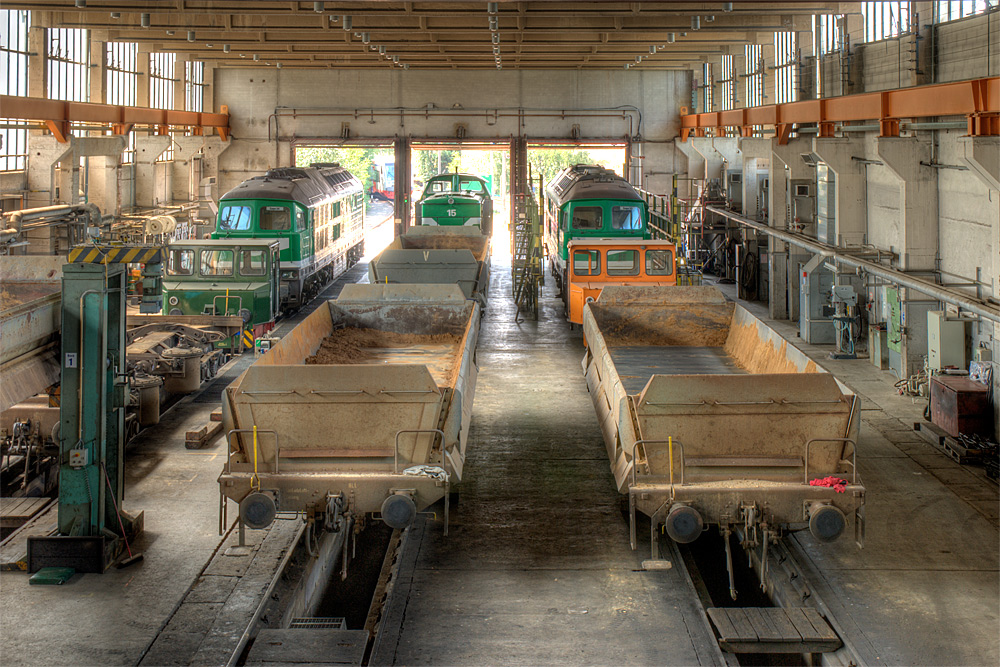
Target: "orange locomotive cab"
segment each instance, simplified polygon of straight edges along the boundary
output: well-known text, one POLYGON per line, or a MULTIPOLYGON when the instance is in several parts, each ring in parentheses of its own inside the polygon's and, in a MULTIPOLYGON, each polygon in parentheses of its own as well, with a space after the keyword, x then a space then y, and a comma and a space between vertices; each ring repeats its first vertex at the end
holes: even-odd
POLYGON ((573 324, 583 324, 583 308, 588 301, 596 300, 605 286, 632 285, 668 286, 677 284, 675 260, 677 247, 669 241, 641 239, 604 239, 584 240, 572 240, 568 245, 569 321, 573 324))

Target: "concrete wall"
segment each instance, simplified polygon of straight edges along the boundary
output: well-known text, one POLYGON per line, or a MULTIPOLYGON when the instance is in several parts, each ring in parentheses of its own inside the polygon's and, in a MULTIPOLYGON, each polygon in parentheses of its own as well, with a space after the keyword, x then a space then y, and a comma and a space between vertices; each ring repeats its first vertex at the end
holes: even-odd
POLYGON ((466 139, 505 141, 520 133, 531 138, 570 138, 573 125, 578 125, 581 139, 624 141, 627 136, 641 135, 646 141, 632 150, 645 158, 644 172, 654 171, 646 187, 665 192, 677 163, 672 142, 679 130, 679 108, 690 103, 690 72, 559 71, 507 70, 496 71, 394 71, 263 69, 217 69, 214 74, 214 97, 217 103, 228 105, 232 117, 233 145, 219 160, 220 191, 224 192, 248 176, 272 167, 290 164, 293 142, 336 139, 341 135, 342 123, 350 123, 350 138, 391 140, 398 135, 416 139, 456 137, 456 124, 466 125, 466 139), (278 107, 294 107, 307 116, 271 118, 278 107), (640 114, 611 110, 636 106, 640 114))

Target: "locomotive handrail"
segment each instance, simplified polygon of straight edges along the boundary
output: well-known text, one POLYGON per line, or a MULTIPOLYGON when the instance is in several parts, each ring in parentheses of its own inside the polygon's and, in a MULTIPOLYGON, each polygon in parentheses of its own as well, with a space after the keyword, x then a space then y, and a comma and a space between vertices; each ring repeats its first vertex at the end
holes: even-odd
POLYGON ((398 448, 400 435, 405 433, 420 434, 436 434, 440 436, 442 448, 442 462, 445 473, 448 473, 445 463, 446 459, 444 452, 445 435, 442 429, 405 429, 397 431, 395 435, 394 454, 394 464, 393 473, 398 475, 398 464, 399 452, 398 448))
MULTIPOLYGON (((255 429, 232 429, 226 434, 227 447, 226 474, 231 474, 232 441, 231 440, 233 434, 238 434, 242 433, 253 434, 255 429)), ((257 434, 270 434, 274 436, 275 440, 275 453, 273 465, 273 473, 278 474, 278 461, 280 449, 279 442, 279 437, 277 432, 273 430, 266 430, 256 429, 257 434)))
POLYGON ((223 310, 223 315, 228 315, 228 306, 229 300, 234 299, 238 301, 237 317, 242 310, 242 296, 237 295, 231 296, 227 294, 223 295, 222 294, 213 296, 212 307, 215 315, 219 315, 218 309, 216 303, 217 299, 225 299, 226 303, 223 310))
POLYGON ((812 444, 816 442, 833 442, 850 443, 852 446, 852 485, 857 485, 857 469, 856 465, 857 445, 856 441, 851 438, 815 438, 808 440, 805 444, 805 456, 803 464, 804 470, 804 484, 809 484, 809 453, 812 444))
MULTIPOLYGON (((649 458, 646 449, 646 444, 670 444, 670 440, 639 439, 634 443, 631 475, 632 479, 631 482, 633 486, 636 484, 637 475, 635 461, 636 461, 635 450, 642 444, 644 459, 648 462, 649 458)), ((680 451, 680 474, 681 478, 680 483, 683 487, 685 483, 685 457, 683 444, 675 438, 672 442, 673 446, 678 447, 680 451)))

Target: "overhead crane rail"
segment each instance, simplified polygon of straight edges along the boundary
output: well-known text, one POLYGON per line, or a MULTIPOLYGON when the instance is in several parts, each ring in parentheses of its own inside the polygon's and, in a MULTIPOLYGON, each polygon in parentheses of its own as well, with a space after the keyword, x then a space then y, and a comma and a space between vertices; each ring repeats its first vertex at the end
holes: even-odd
POLYGON ((820 137, 834 137, 837 123, 856 121, 878 121, 880 137, 899 137, 903 119, 949 116, 965 116, 969 136, 1000 136, 1000 76, 964 81, 858 94, 715 112, 681 115, 681 140, 686 141, 689 136, 704 137, 712 129, 716 136, 723 136, 729 127, 735 128, 739 136, 752 136, 754 126, 773 127, 780 144, 786 144, 795 125, 816 124, 820 137))
POLYGON ((227 141, 230 135, 228 106, 223 105, 220 113, 197 112, 114 105, 74 102, 22 96, 0 95, 0 117, 13 120, 38 121, 43 122, 61 144, 68 142, 71 135, 71 122, 95 123, 108 126, 114 135, 127 135, 136 126, 146 126, 155 129, 156 134, 167 134, 170 128, 190 128, 195 135, 210 134, 214 129, 223 141, 227 141))

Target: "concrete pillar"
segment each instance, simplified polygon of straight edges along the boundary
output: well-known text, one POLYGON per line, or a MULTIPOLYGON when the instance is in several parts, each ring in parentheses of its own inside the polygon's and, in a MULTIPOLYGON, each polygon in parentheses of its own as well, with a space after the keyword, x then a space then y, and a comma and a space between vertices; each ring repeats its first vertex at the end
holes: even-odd
POLYGON ((174 156, 171 164, 171 168, 173 173, 171 199, 175 202, 185 202, 197 200, 198 187, 203 170, 203 161, 195 158, 200 154, 206 138, 202 136, 187 136, 175 135, 173 139, 174 156))
POLYGON ((28 33, 28 97, 48 97, 48 78, 46 28, 31 26, 28 33))
POLYGON ((959 139, 963 146, 965 155, 960 159, 983 183, 989 190, 1000 191, 1000 137, 963 137, 959 139))
POLYGON ((696 179, 703 179, 707 178, 705 158, 695 150, 691 137, 688 141, 682 142, 678 139, 675 139, 675 147, 687 158, 686 167, 686 174, 687 178, 696 179))
MULTIPOLYGON (((771 140, 771 159, 769 171, 769 226, 788 231, 791 220, 791 212, 787 205, 787 190, 791 179, 807 179, 815 175, 800 157, 812 150, 811 139, 796 137, 783 146, 775 139, 771 140)), ((799 283, 797 273, 797 262, 806 259, 807 253, 785 242, 772 238, 769 247, 769 314, 772 319, 797 319, 799 300, 799 283)))
MULTIPOLYGON (((898 250, 900 268, 905 271, 929 272, 935 269, 939 250, 939 217, 937 175, 934 169, 920 164, 931 161, 931 144, 929 140, 913 138, 878 138, 877 152, 884 164, 900 180, 899 201, 901 240, 898 250)), ((900 294, 903 322, 903 336, 900 344, 904 375, 912 375, 923 368, 922 357, 927 354, 927 311, 937 308, 937 303, 910 289, 901 289, 900 294)))
POLYGON ((149 74, 150 64, 150 48, 148 44, 140 43, 137 52, 137 65, 138 73, 136 77, 136 106, 143 107, 149 107, 150 97, 150 78, 149 74))
POLYGON ((172 140, 170 136, 153 135, 149 136, 136 135, 135 179, 134 183, 136 207, 145 208, 152 208, 169 202, 171 190, 167 170, 170 165, 157 164, 156 160, 170 147, 172 140))
POLYGON ((835 222, 837 246, 858 245, 867 242, 867 221, 868 213, 865 200, 866 178, 864 164, 852 158, 856 156, 863 157, 865 149, 864 140, 860 138, 814 138, 812 142, 812 151, 835 172, 836 181, 835 222))
POLYGON ((190 57, 186 54, 177 53, 175 57, 173 89, 173 108, 177 110, 186 110, 186 63, 190 57))
POLYGON ((769 168, 771 153, 771 139, 765 138, 748 137, 738 140, 742 156, 740 167, 743 174, 742 184, 743 190, 742 198, 743 206, 743 215, 752 219, 764 219, 760 216, 761 208, 767 208, 767 203, 758 201, 760 184, 758 175, 759 171, 769 168))
POLYGON ((106 46, 107 38, 106 33, 102 32, 92 31, 90 35, 90 57, 89 100, 94 103, 107 103, 107 50, 106 46))
POLYGON ((224 193, 218 188, 221 181, 219 170, 219 159, 222 154, 230 148, 233 144, 233 140, 223 142, 221 138, 217 136, 205 136, 201 151, 203 155, 202 174, 202 178, 215 178, 215 183, 212 189, 212 199, 217 202, 224 193))
MULTIPOLYGON (((705 163, 705 178, 709 180, 714 179, 720 179, 721 183, 723 158, 722 154, 715 150, 713 143, 714 139, 705 137, 697 138, 689 137, 688 141, 693 149, 701 158, 705 163)), ((718 141, 725 141, 721 139, 718 141)))
POLYGON ((71 143, 59 143, 53 135, 34 132, 29 137, 27 167, 28 190, 25 207, 30 208, 52 205, 58 203, 69 203, 73 196, 68 192, 71 186, 67 173, 56 170, 56 166, 75 155, 71 143))
POLYGON ((87 200, 95 204, 105 213, 119 212, 120 205, 118 169, 127 142, 125 136, 96 136, 94 137, 74 137, 71 141, 76 154, 76 159, 84 158, 87 165, 87 200))

